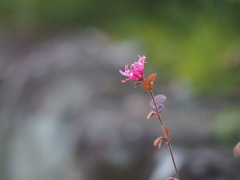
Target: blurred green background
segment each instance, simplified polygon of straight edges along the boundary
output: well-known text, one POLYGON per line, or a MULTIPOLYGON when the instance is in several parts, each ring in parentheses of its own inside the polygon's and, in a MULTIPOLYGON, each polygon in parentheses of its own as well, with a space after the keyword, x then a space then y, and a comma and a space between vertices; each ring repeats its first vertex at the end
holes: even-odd
POLYGON ((239 97, 240 68, 240 32, 240 1, 236 0, 184 0, 180 1, 174 0, 169 1, 161 0, 150 1, 140 0, 119 0, 117 1, 107 0, 21 0, 17 1, 1 0, 0 5, 0 21, 1 31, 18 38, 32 38, 36 39, 70 29, 78 29, 86 27, 96 27, 104 31, 114 39, 121 41, 128 38, 137 40, 153 66, 164 75, 163 79, 167 80, 173 77, 182 77, 195 86, 198 94, 213 96, 225 95, 230 97, 235 96, 239 97))

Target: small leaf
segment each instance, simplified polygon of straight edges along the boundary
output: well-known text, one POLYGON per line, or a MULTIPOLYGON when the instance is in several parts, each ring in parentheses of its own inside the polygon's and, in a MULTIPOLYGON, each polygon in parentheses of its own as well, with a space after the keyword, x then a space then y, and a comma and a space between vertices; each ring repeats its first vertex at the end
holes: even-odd
POLYGON ((166 101, 167 97, 165 95, 161 94, 158 95, 154 97, 154 98, 157 104, 158 103, 162 103, 166 101))
MULTIPOLYGON (((163 111, 164 107, 164 105, 160 103, 163 103, 167 99, 165 95, 161 94, 160 94, 156 96, 155 95, 154 99, 156 103, 159 114, 160 113, 163 111)), ((155 106, 153 100, 151 100, 150 105, 151 109, 156 112, 155 106)))
MULTIPOLYGON (((158 112, 161 113, 163 111, 164 107, 164 105, 160 103, 156 104, 157 106, 158 112)), ((154 103, 150 104, 150 105, 153 111, 157 112, 155 108, 154 103)))
POLYGON ((134 85, 134 87, 141 86, 142 86, 142 82, 135 82, 134 85))
POLYGON ((162 129, 163 133, 167 140, 168 138, 169 142, 171 139, 170 138, 170 134, 169 136, 170 131, 169 128, 164 125, 163 124, 162 129))
POLYGON ((148 76, 148 77, 143 80, 142 88, 145 90, 149 91, 152 90, 153 86, 154 88, 154 83, 153 83, 156 77, 157 73, 154 73, 148 76))
POLYGON ((147 119, 150 119, 153 115, 157 115, 155 111, 151 111, 147 116, 147 119))
POLYGON ((159 146, 159 149, 161 147, 162 139, 162 137, 158 137, 154 142, 153 145, 155 146, 159 146))
POLYGON ((233 149, 234 155, 235 157, 240 156, 240 142, 238 143, 237 144, 234 149, 234 151, 233 149))
POLYGON ((179 179, 175 178, 170 177, 166 180, 177 180, 179 179))

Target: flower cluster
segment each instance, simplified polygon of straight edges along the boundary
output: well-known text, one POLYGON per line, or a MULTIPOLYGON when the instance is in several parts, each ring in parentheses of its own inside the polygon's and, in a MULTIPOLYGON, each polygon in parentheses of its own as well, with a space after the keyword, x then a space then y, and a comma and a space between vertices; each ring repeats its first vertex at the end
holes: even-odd
POLYGON ((145 61, 146 57, 144 56, 139 56, 139 60, 138 61, 133 63, 130 67, 129 69, 127 64, 126 66, 125 64, 125 71, 119 70, 120 73, 125 76, 130 77, 124 80, 121 81, 124 83, 127 81, 142 81, 144 78, 144 64, 146 63, 145 61))

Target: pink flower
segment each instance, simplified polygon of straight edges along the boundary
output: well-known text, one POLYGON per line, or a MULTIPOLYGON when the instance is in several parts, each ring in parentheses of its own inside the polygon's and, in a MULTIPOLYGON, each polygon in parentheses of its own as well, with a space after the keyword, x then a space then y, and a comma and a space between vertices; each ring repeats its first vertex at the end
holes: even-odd
POLYGON ((128 77, 130 77, 124 80, 121 81, 124 83, 129 80, 130 81, 142 81, 144 78, 144 63, 146 63, 145 61, 146 57, 144 56, 139 56, 138 55, 139 59, 138 61, 133 63, 130 67, 129 69, 127 64, 126 66, 125 64, 125 72, 124 72, 120 70, 118 71, 123 75, 128 77))

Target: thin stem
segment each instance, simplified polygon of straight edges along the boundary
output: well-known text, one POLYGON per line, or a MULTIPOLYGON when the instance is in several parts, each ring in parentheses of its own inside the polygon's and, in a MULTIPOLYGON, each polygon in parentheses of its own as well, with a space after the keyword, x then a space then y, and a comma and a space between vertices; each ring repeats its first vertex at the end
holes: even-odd
POLYGON ((157 109, 156 100, 155 102, 154 96, 152 90, 148 91, 154 103, 155 108, 159 118, 158 118, 160 122, 161 126, 163 126, 163 124, 162 120, 160 116, 160 114, 157 109))
MULTIPOLYGON (((172 151, 171 144, 170 140, 168 139, 169 141, 167 143, 169 151, 171 156, 175 171, 176 176, 178 180, 180 180, 180 178, 177 168, 173 153, 172 151)), ((157 115, 158 115, 158 118, 161 125, 162 126, 164 125, 159 112, 157 107, 156 102, 154 98, 154 96, 152 90, 148 91, 152 99, 153 100, 157 115)))
POLYGON ((180 180, 180 178, 176 164, 172 150, 171 145, 170 143, 166 144, 168 145, 168 148, 172 159, 175 170, 176 176, 178 180, 180 180))

